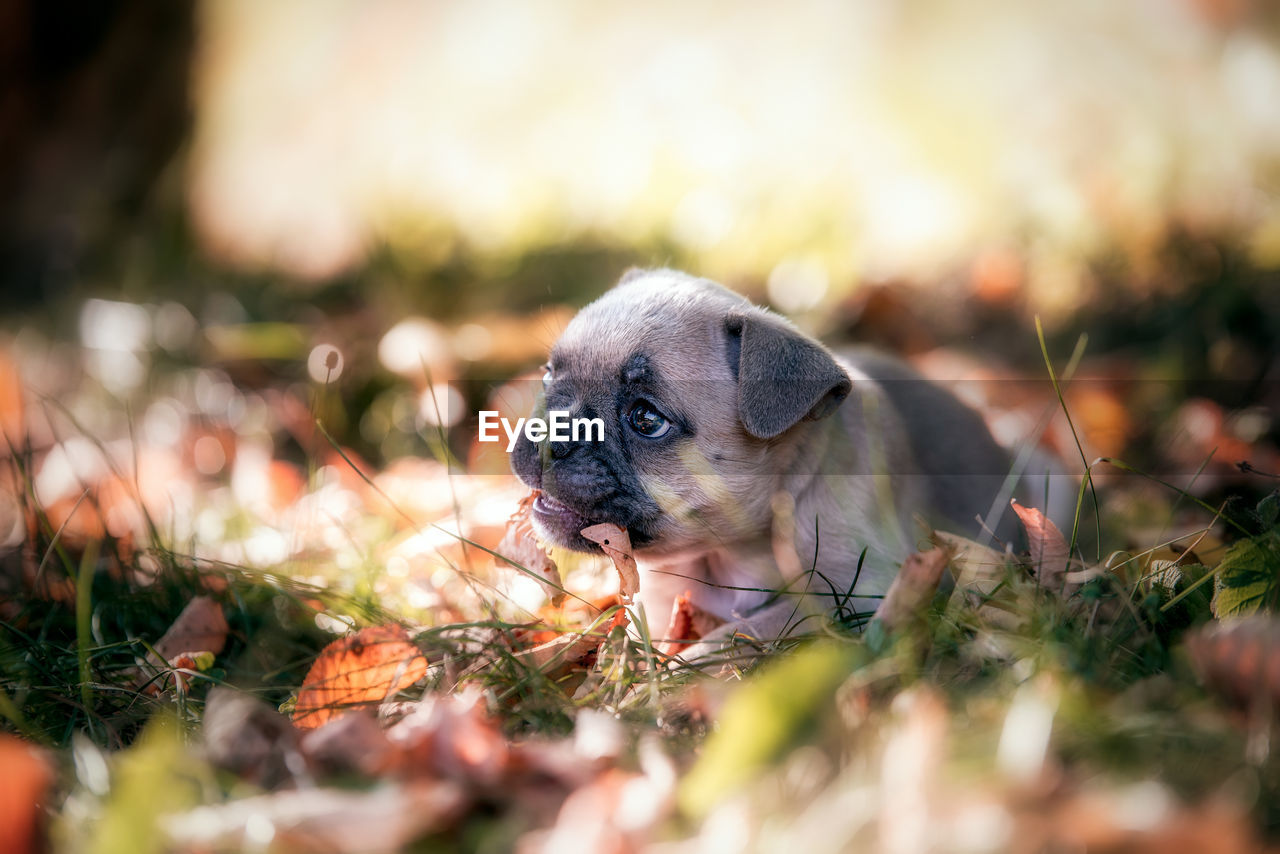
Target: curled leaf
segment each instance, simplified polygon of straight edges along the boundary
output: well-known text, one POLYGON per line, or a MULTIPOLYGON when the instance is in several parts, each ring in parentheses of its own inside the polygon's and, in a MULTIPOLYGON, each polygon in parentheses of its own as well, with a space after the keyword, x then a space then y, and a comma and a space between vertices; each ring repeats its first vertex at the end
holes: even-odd
POLYGON ((539 577, 547 585, 552 604, 560 606, 566 596, 557 566, 540 544, 532 527, 530 516, 532 504, 539 494, 539 490, 532 490, 520 503, 517 510, 508 520, 505 533, 496 550, 507 563, 525 568, 539 577))
POLYGON ((1003 629, 1016 630, 1027 622, 1029 610, 1028 605, 1020 596, 1019 587, 1009 585, 1010 574, 1006 555, 989 547, 963 537, 943 531, 934 531, 931 536, 932 543, 951 554, 950 563, 955 579, 955 589, 964 602, 990 623, 1003 629))
POLYGON ((640 582, 637 565, 632 553, 629 535, 626 529, 611 523, 602 523, 582 529, 580 533, 586 539, 597 544, 612 561, 619 576, 619 594, 624 602, 629 604, 639 589, 640 582))
POLYGON ((1011 500, 1011 506, 1022 522, 1027 534, 1032 565, 1042 586, 1056 591, 1062 587, 1070 553, 1064 536, 1055 524, 1038 509, 1021 505, 1015 500, 1011 500))

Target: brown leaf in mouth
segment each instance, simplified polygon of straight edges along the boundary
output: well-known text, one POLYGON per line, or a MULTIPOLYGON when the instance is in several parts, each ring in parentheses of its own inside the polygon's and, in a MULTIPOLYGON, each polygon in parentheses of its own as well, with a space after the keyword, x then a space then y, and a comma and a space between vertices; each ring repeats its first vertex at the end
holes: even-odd
POLYGON ((532 490, 520 503, 517 510, 508 520, 506 531, 497 548, 499 555, 509 564, 521 566, 537 575, 549 589, 552 604, 558 606, 564 602, 565 593, 558 567, 538 541, 531 522, 531 511, 533 503, 540 494, 540 490, 532 490))
POLYGON ((625 604, 630 604, 639 587, 638 569, 632 551, 629 535, 626 529, 612 523, 600 523, 580 530, 580 534, 588 540, 597 544, 613 562, 620 579, 619 594, 625 604))

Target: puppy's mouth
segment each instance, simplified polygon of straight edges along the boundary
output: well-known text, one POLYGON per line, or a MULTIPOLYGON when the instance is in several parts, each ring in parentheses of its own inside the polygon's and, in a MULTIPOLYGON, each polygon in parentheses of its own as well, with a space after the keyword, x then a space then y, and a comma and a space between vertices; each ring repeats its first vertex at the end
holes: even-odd
POLYGON ((532 507, 534 514, 543 520, 558 525, 574 525, 576 530, 590 525, 594 522, 544 491, 540 491, 534 501, 532 507))
MULTIPOLYGON (((630 527, 621 521, 605 518, 587 516, 551 495, 544 490, 539 492, 531 507, 534 526, 545 541, 577 551, 598 553, 602 550, 597 544, 581 536, 580 530, 604 522, 613 522, 622 527, 630 527)), ((644 531, 631 528, 632 546, 636 547, 650 540, 644 531)))

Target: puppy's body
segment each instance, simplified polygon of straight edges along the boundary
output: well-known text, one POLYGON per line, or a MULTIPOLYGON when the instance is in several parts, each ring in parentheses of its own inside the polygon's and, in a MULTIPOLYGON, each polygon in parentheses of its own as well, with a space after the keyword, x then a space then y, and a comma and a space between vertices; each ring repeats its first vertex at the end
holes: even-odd
POLYGON ((612 522, 629 530, 641 573, 640 599, 655 633, 665 629, 674 598, 688 590, 694 605, 726 622, 702 651, 741 631, 759 639, 777 638, 805 617, 831 609, 833 592, 844 597, 858 578, 849 606, 870 610, 903 561, 916 546, 916 515, 966 534, 979 533, 975 517, 987 514, 1010 469, 1009 455, 995 443, 978 415, 895 360, 868 350, 837 357, 782 319, 716 284, 667 269, 628 275, 621 284, 578 314, 553 349, 546 381, 545 407, 606 422, 604 442, 517 443, 512 467, 527 484, 543 491, 534 505, 534 523, 546 541, 581 550, 596 550, 578 532, 591 523, 612 522))

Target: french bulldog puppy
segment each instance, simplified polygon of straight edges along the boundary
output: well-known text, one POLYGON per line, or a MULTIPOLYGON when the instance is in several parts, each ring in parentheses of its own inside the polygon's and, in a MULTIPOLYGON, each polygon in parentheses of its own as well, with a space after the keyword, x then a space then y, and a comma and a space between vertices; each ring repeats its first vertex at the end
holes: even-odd
MULTIPOLYGON (((923 532, 916 518, 972 537, 983 534, 977 517, 990 513, 1011 469, 1011 455, 996 443, 978 414, 892 357, 868 351, 836 355, 781 317, 710 281, 671 270, 631 271, 611 290, 577 314, 551 351, 537 416, 555 410, 605 421, 603 441, 518 441, 511 455, 514 472, 539 494, 531 507, 535 530, 546 543, 581 551, 600 551, 578 532, 595 523, 610 522, 628 529, 641 576, 639 597, 653 634, 664 632, 676 597, 689 591, 692 605, 725 623, 697 646, 693 656, 712 655, 737 635, 768 643, 833 608, 838 596, 844 607, 871 612, 923 532)), ((1024 477, 1043 497, 1044 471, 1024 477)), ((1006 541, 1014 535, 1008 518, 994 532, 1006 541)))

